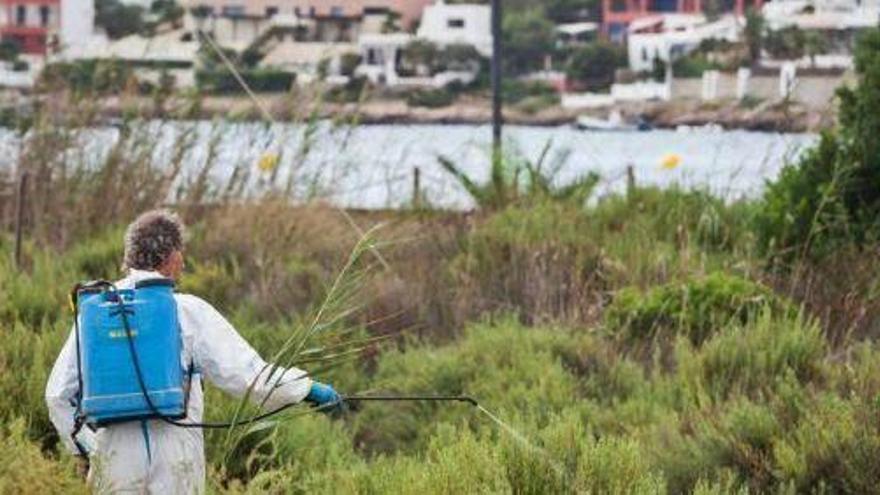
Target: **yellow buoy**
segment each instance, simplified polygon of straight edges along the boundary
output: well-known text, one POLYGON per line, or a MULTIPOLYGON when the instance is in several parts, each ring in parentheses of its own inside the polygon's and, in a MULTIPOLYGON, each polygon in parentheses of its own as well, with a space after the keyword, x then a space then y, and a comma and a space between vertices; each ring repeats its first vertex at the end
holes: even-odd
POLYGON ((677 154, 672 153, 665 155, 661 161, 661 168, 665 170, 673 170, 678 167, 681 163, 681 157, 677 154))
POLYGON ((279 158, 278 154, 274 153, 264 153, 260 158, 257 164, 258 168, 263 172, 270 172, 274 170, 277 166, 279 162, 279 158))

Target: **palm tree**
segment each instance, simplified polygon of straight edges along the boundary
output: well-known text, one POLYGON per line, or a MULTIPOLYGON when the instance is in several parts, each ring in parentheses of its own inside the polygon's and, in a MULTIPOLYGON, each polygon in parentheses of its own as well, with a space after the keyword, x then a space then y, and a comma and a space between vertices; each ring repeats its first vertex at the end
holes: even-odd
POLYGON ((532 162, 515 155, 492 160, 489 180, 485 183, 480 183, 469 176, 449 158, 442 156, 438 157, 438 161, 445 170, 452 175, 472 198, 480 209, 497 210, 513 204, 530 203, 541 201, 560 201, 583 205, 591 196, 599 182, 600 178, 598 174, 591 172, 567 184, 560 186, 556 184, 556 178, 570 155, 570 150, 564 149, 555 153, 549 166, 544 167, 553 144, 550 139, 544 147, 537 161, 532 162))

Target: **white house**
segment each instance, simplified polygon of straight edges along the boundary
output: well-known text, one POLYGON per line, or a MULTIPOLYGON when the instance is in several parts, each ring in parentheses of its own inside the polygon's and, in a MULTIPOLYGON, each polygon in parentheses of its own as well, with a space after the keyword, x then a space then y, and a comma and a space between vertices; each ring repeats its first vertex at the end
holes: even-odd
POLYGON ((417 33, 418 38, 430 41, 442 47, 454 44, 464 44, 473 45, 482 56, 490 57, 492 53, 491 18, 491 10, 488 5, 466 4, 447 4, 440 0, 435 5, 426 6, 417 33))
POLYGON ((74 1, 68 0, 66 1, 61 1, 61 13, 60 17, 61 27, 59 35, 60 47, 62 50, 68 47, 87 44, 95 37, 95 27, 94 23, 95 11, 95 6, 93 1, 74 1))
POLYGON ((775 30, 790 26, 797 26, 802 29, 809 30, 837 30, 860 29, 875 27, 880 19, 880 0, 774 0, 763 5, 762 12, 767 22, 768 28, 775 30))
POLYGON ((385 84, 391 86, 398 85, 400 78, 397 72, 397 66, 401 50, 416 38, 412 35, 407 33, 391 33, 387 34, 361 35, 358 45, 362 61, 361 65, 356 69, 356 74, 364 76, 375 84, 385 84))
POLYGON ((739 27, 736 19, 733 15, 725 16, 714 22, 708 22, 702 14, 662 14, 638 19, 630 24, 627 40, 629 64, 633 71, 644 71, 653 69, 654 60, 658 58, 666 63, 675 58, 686 54, 697 48, 703 40, 714 39, 736 42, 739 34, 739 27))

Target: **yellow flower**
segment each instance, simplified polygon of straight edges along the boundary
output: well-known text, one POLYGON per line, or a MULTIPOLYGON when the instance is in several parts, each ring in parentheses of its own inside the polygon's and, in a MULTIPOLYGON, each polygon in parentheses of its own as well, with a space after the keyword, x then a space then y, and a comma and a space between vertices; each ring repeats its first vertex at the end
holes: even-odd
POLYGON ((681 157, 677 154, 672 153, 665 155, 661 161, 661 168, 665 170, 673 170, 678 167, 681 163, 681 157))
POLYGON ((278 154, 272 153, 264 153, 260 158, 257 164, 258 168, 263 172, 270 172, 274 170, 277 166, 279 162, 279 158, 278 154))

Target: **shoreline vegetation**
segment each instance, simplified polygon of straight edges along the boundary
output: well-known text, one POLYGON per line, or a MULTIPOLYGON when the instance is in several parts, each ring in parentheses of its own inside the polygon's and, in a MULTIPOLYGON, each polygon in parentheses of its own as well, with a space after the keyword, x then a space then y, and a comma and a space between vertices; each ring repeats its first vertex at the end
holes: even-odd
MULTIPOLYGON (((793 102, 747 106, 735 101, 706 103, 690 100, 674 100, 669 102, 649 102, 622 104, 614 107, 626 120, 643 121, 658 129, 674 129, 680 126, 698 127, 715 126, 730 130, 736 129, 769 132, 819 132, 833 125, 835 114, 832 106, 826 109, 810 107, 793 102)), ((411 107, 402 99, 370 99, 362 102, 344 103, 323 102, 314 92, 299 91, 289 94, 264 94, 259 96, 274 117, 280 121, 295 121, 307 118, 354 122, 361 125, 487 125, 491 123, 491 105, 487 98, 467 96, 442 108, 411 107)), ((113 120, 135 115, 145 118, 199 120, 225 119, 255 121, 263 119, 259 109, 247 96, 223 96, 207 95, 197 97, 182 95, 168 97, 158 107, 154 97, 135 95, 110 95, 93 102, 93 110, 102 120, 113 120)), ((611 109, 572 110, 556 105, 533 111, 524 111, 512 105, 504 109, 505 123, 513 125, 552 127, 576 124, 578 117, 587 115, 603 119, 608 117, 611 109)), ((56 108, 59 112, 76 112, 80 104, 73 100, 44 95, 17 101, 16 106, 30 108, 33 101, 56 108)))

